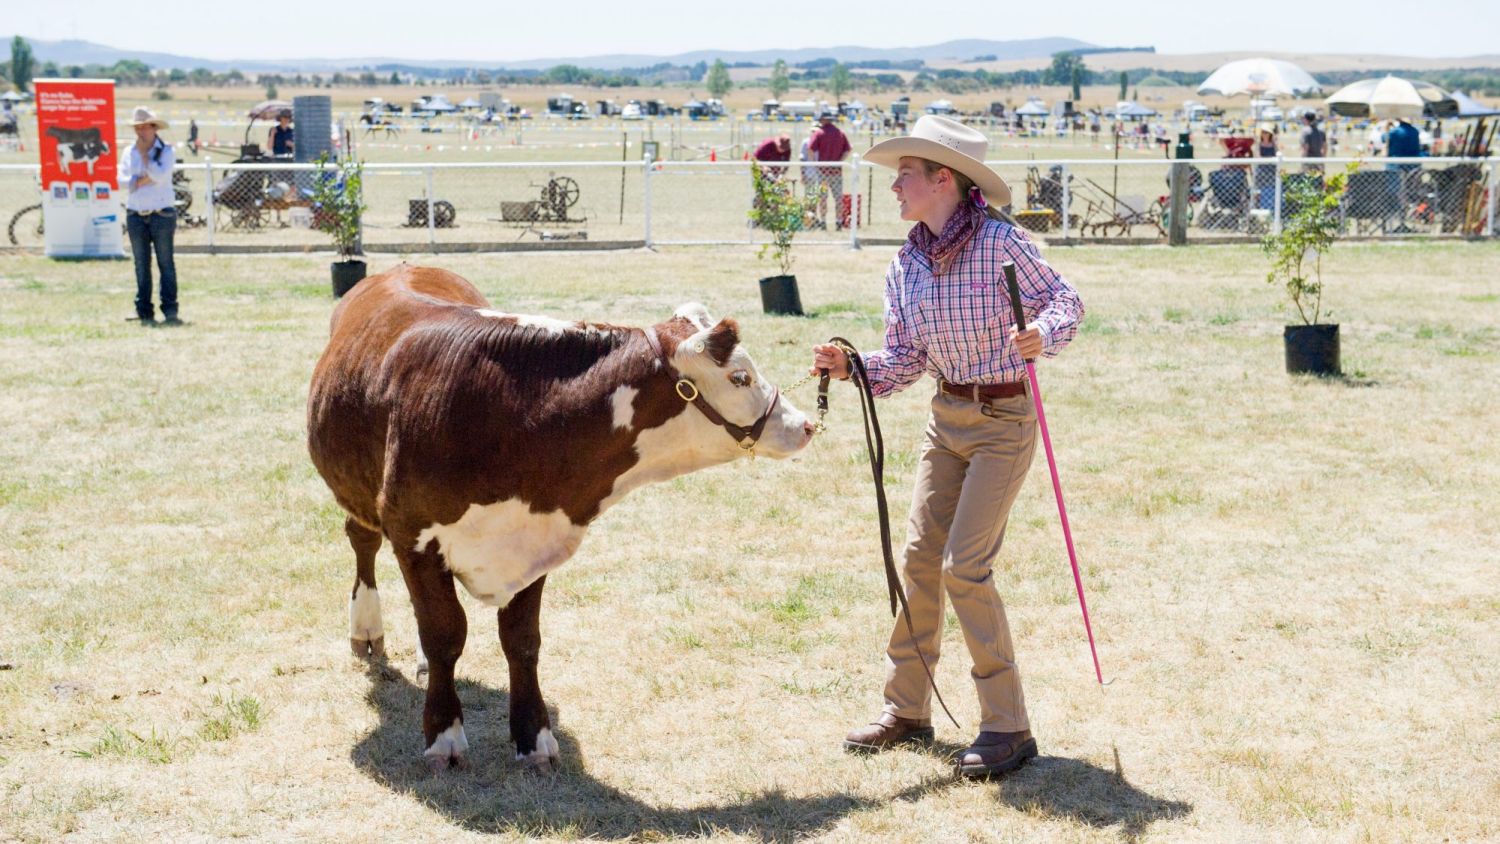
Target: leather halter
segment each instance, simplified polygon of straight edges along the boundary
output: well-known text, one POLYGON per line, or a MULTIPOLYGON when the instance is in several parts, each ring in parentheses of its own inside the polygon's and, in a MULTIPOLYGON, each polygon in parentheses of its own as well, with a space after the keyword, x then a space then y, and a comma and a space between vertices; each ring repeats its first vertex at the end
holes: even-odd
POLYGON ((671 373, 677 374, 675 389, 681 399, 697 408, 710 422, 724 429, 737 443, 742 450, 753 451, 771 415, 779 404, 780 393, 779 388, 773 386, 771 400, 765 412, 748 428, 730 422, 708 403, 692 380, 676 372, 666 356, 654 327, 646 327, 643 332, 655 355, 671 373))

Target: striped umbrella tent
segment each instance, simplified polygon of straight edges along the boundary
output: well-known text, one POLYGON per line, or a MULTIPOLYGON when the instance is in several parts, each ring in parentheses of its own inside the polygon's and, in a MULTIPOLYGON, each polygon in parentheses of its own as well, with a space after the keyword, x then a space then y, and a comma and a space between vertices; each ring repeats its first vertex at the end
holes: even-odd
POLYGON ((1266 97, 1293 96, 1305 93, 1321 91, 1321 86, 1309 73, 1291 62, 1266 58, 1252 58, 1229 62, 1212 73, 1197 89, 1197 94, 1216 94, 1228 97, 1247 94, 1266 97))
POLYGON ((292 111, 292 103, 274 99, 261 102, 250 109, 246 115, 253 119, 275 119, 281 110, 292 111))
POLYGON ((1389 75, 1383 78, 1362 80, 1343 87, 1325 100, 1331 113, 1349 117, 1381 119, 1390 118, 1452 117, 1458 114, 1458 105, 1443 89, 1433 84, 1389 75))
POLYGON ((1023 116, 1046 116, 1050 114, 1048 109, 1044 102, 1037 98, 1031 96, 1026 103, 1016 109, 1014 113, 1023 116))
POLYGON ((1485 105, 1462 92, 1455 90, 1448 95, 1456 101, 1458 109, 1457 116, 1461 118, 1474 118, 1500 116, 1500 110, 1485 105))

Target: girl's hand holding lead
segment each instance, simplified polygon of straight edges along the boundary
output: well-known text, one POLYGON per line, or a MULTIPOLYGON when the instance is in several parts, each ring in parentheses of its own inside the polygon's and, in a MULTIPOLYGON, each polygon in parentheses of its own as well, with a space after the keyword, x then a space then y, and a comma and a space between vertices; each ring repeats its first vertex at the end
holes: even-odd
POLYGON ((850 375, 848 358, 844 351, 832 344, 818 344, 813 347, 814 360, 808 374, 815 374, 822 369, 829 369, 831 377, 840 380, 846 380, 850 375))

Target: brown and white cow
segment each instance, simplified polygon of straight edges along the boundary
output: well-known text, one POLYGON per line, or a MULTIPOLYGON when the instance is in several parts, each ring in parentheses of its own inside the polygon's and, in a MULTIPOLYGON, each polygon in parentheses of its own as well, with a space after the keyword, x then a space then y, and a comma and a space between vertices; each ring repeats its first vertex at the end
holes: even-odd
POLYGON ((632 489, 751 454, 788 457, 811 441, 810 421, 759 375, 731 319, 713 322, 701 305, 684 306, 670 319, 648 329, 630 328, 498 313, 467 280, 444 270, 403 266, 363 281, 335 308, 330 340, 313 374, 308 409, 309 448, 313 462, 348 515, 344 527, 356 555, 357 573, 350 604, 351 644, 357 655, 383 657, 383 629, 373 564, 383 536, 390 540, 412 600, 429 681, 423 718, 426 760, 435 770, 463 764, 468 746, 453 672, 466 640, 466 617, 455 592, 455 577, 477 599, 498 607, 500 639, 510 668, 510 728, 519 760, 546 771, 560 757, 537 681, 540 599, 546 575, 576 552, 590 523, 632 489))

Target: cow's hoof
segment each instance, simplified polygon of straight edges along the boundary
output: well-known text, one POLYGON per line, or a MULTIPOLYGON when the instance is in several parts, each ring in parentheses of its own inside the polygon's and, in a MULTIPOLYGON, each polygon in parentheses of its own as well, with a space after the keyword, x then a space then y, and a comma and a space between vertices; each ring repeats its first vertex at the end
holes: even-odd
POLYGON ((431 746, 425 750, 423 756, 430 770, 437 775, 449 769, 464 769, 468 765, 466 754, 468 745, 461 721, 455 719, 454 724, 438 736, 431 746))
POLYGON ((522 770, 528 773, 541 776, 549 776, 556 773, 560 766, 560 760, 548 757, 539 751, 531 753, 522 759, 522 770))
POLYGON ((464 770, 468 768, 468 761, 466 756, 459 754, 451 757, 425 756, 426 764, 433 775, 441 775, 451 770, 464 770))
POLYGON ((517 760, 521 762, 524 770, 539 774, 551 774, 557 772, 560 768, 560 751, 557 743, 549 728, 542 728, 536 738, 536 749, 529 753, 517 753, 517 760))
POLYGON ((383 636, 377 638, 366 640, 350 638, 351 649, 355 657, 362 659, 375 660, 381 660, 385 658, 385 652, 383 636))

